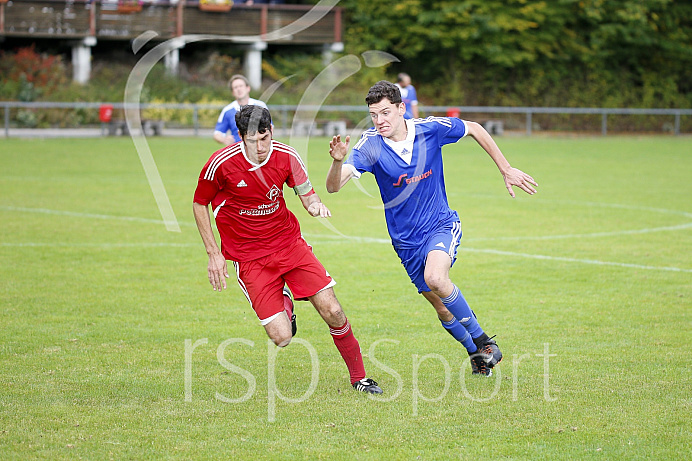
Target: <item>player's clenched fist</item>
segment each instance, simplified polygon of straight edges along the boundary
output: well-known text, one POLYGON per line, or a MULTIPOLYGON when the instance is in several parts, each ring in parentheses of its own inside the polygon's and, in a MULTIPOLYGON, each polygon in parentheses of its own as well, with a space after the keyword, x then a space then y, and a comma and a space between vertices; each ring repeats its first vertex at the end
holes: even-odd
POLYGON ((332 216, 330 210, 321 202, 314 202, 309 206, 307 210, 310 215, 314 217, 322 217, 324 218, 332 216))

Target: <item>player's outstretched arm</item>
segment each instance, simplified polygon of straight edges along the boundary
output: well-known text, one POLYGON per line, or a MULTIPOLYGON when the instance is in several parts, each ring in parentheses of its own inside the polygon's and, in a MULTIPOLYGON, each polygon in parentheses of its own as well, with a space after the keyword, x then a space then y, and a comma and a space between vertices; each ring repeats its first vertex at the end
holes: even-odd
POLYGON ((468 132, 490 156, 496 164, 503 176, 506 188, 511 196, 515 198, 515 194, 512 188, 514 186, 518 187, 530 195, 536 194, 536 189, 532 186, 537 186, 537 184, 531 176, 518 169, 512 167, 506 159, 495 142, 487 131, 479 123, 466 121, 468 132))
POLYGON ((300 199, 304 207, 308 212, 311 216, 316 217, 323 217, 321 218, 331 217, 331 213, 329 209, 322 202, 318 195, 313 191, 313 193, 306 195, 299 195, 300 199))
POLYGON ((326 180, 326 188, 329 193, 334 193, 339 191, 353 176, 352 170, 342 167, 347 154, 350 141, 350 136, 346 136, 345 141, 341 142, 341 135, 336 135, 330 142, 330 154, 333 159, 333 161, 328 172, 326 180))
POLYGON ((226 288, 226 278, 228 278, 227 263, 216 242, 212 229, 208 206, 202 205, 198 203, 193 203, 193 211, 196 223, 204 244, 206 250, 209 256, 208 271, 208 276, 210 283, 215 291, 221 291, 226 288))

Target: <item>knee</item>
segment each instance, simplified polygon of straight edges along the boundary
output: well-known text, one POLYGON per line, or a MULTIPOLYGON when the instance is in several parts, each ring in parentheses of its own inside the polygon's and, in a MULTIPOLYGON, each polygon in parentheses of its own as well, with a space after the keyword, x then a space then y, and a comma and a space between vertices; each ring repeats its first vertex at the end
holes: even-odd
POLYGON ((332 325, 343 325, 345 322, 345 315, 342 308, 338 302, 334 302, 320 308, 320 314, 323 319, 327 324, 332 325))
POLYGON ((438 274, 432 273, 425 273, 425 282, 428 287, 435 293, 439 295, 439 293, 444 291, 448 283, 447 277, 442 276, 438 274))
POLYGON ((269 337, 271 338, 271 339, 277 347, 281 347, 282 348, 288 346, 290 343, 292 338, 291 335, 274 335, 269 337))
POLYGON ((345 315, 341 307, 338 303, 334 303, 336 304, 330 306, 325 310, 324 315, 325 320, 327 320, 327 323, 341 324, 345 322, 345 315))

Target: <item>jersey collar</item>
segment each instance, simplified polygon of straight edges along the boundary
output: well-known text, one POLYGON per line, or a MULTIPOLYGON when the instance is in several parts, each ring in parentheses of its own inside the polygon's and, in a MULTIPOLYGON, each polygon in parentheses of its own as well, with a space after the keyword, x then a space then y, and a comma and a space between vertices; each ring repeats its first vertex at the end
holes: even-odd
POLYGON ((413 146, 415 139, 415 125, 412 119, 406 119, 405 121, 407 129, 407 135, 405 139, 399 142, 395 142, 387 138, 382 137, 385 143, 400 157, 409 165, 411 164, 413 151, 413 146))
POLYGON ((246 152, 244 142, 241 141, 240 144, 241 151, 243 155, 247 162, 253 166, 247 171, 253 171, 260 168, 267 163, 270 159, 272 155, 274 147, 274 140, 272 140, 271 147, 269 152, 265 160, 260 164, 258 164, 250 160, 246 152))

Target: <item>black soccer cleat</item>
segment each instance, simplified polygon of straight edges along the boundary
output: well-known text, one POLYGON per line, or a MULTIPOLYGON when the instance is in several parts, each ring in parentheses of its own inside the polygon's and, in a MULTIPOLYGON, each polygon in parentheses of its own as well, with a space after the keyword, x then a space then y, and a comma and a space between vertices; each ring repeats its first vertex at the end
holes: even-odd
POLYGON ((489 368, 482 355, 476 352, 470 355, 470 361, 472 370, 472 374, 477 375, 482 375, 488 377, 492 376, 492 370, 489 368))
POLYGON ((378 385, 378 383, 373 380, 369 378, 364 378, 352 384, 353 388, 357 391, 372 394, 381 394, 383 393, 382 389, 378 385))
POLYGON ((473 340, 476 345, 478 350, 471 355, 472 374, 478 374, 488 376, 492 376, 492 369, 502 360, 503 356, 497 344, 493 339, 495 336, 489 338, 486 333, 481 336, 473 340))
POLYGON ((297 332, 297 326, 296 317, 294 309, 295 309, 295 304, 293 303, 293 299, 292 294, 286 285, 283 288, 283 295, 287 297, 290 301, 292 306, 292 309, 293 313, 290 320, 291 322, 292 332, 292 336, 295 336, 297 332))
POLYGON ((487 335, 482 335, 486 338, 477 338, 480 340, 478 344, 477 342, 478 352, 482 354, 489 368, 493 368, 502 360, 503 356, 497 344, 493 339, 495 336, 488 338, 487 335))

